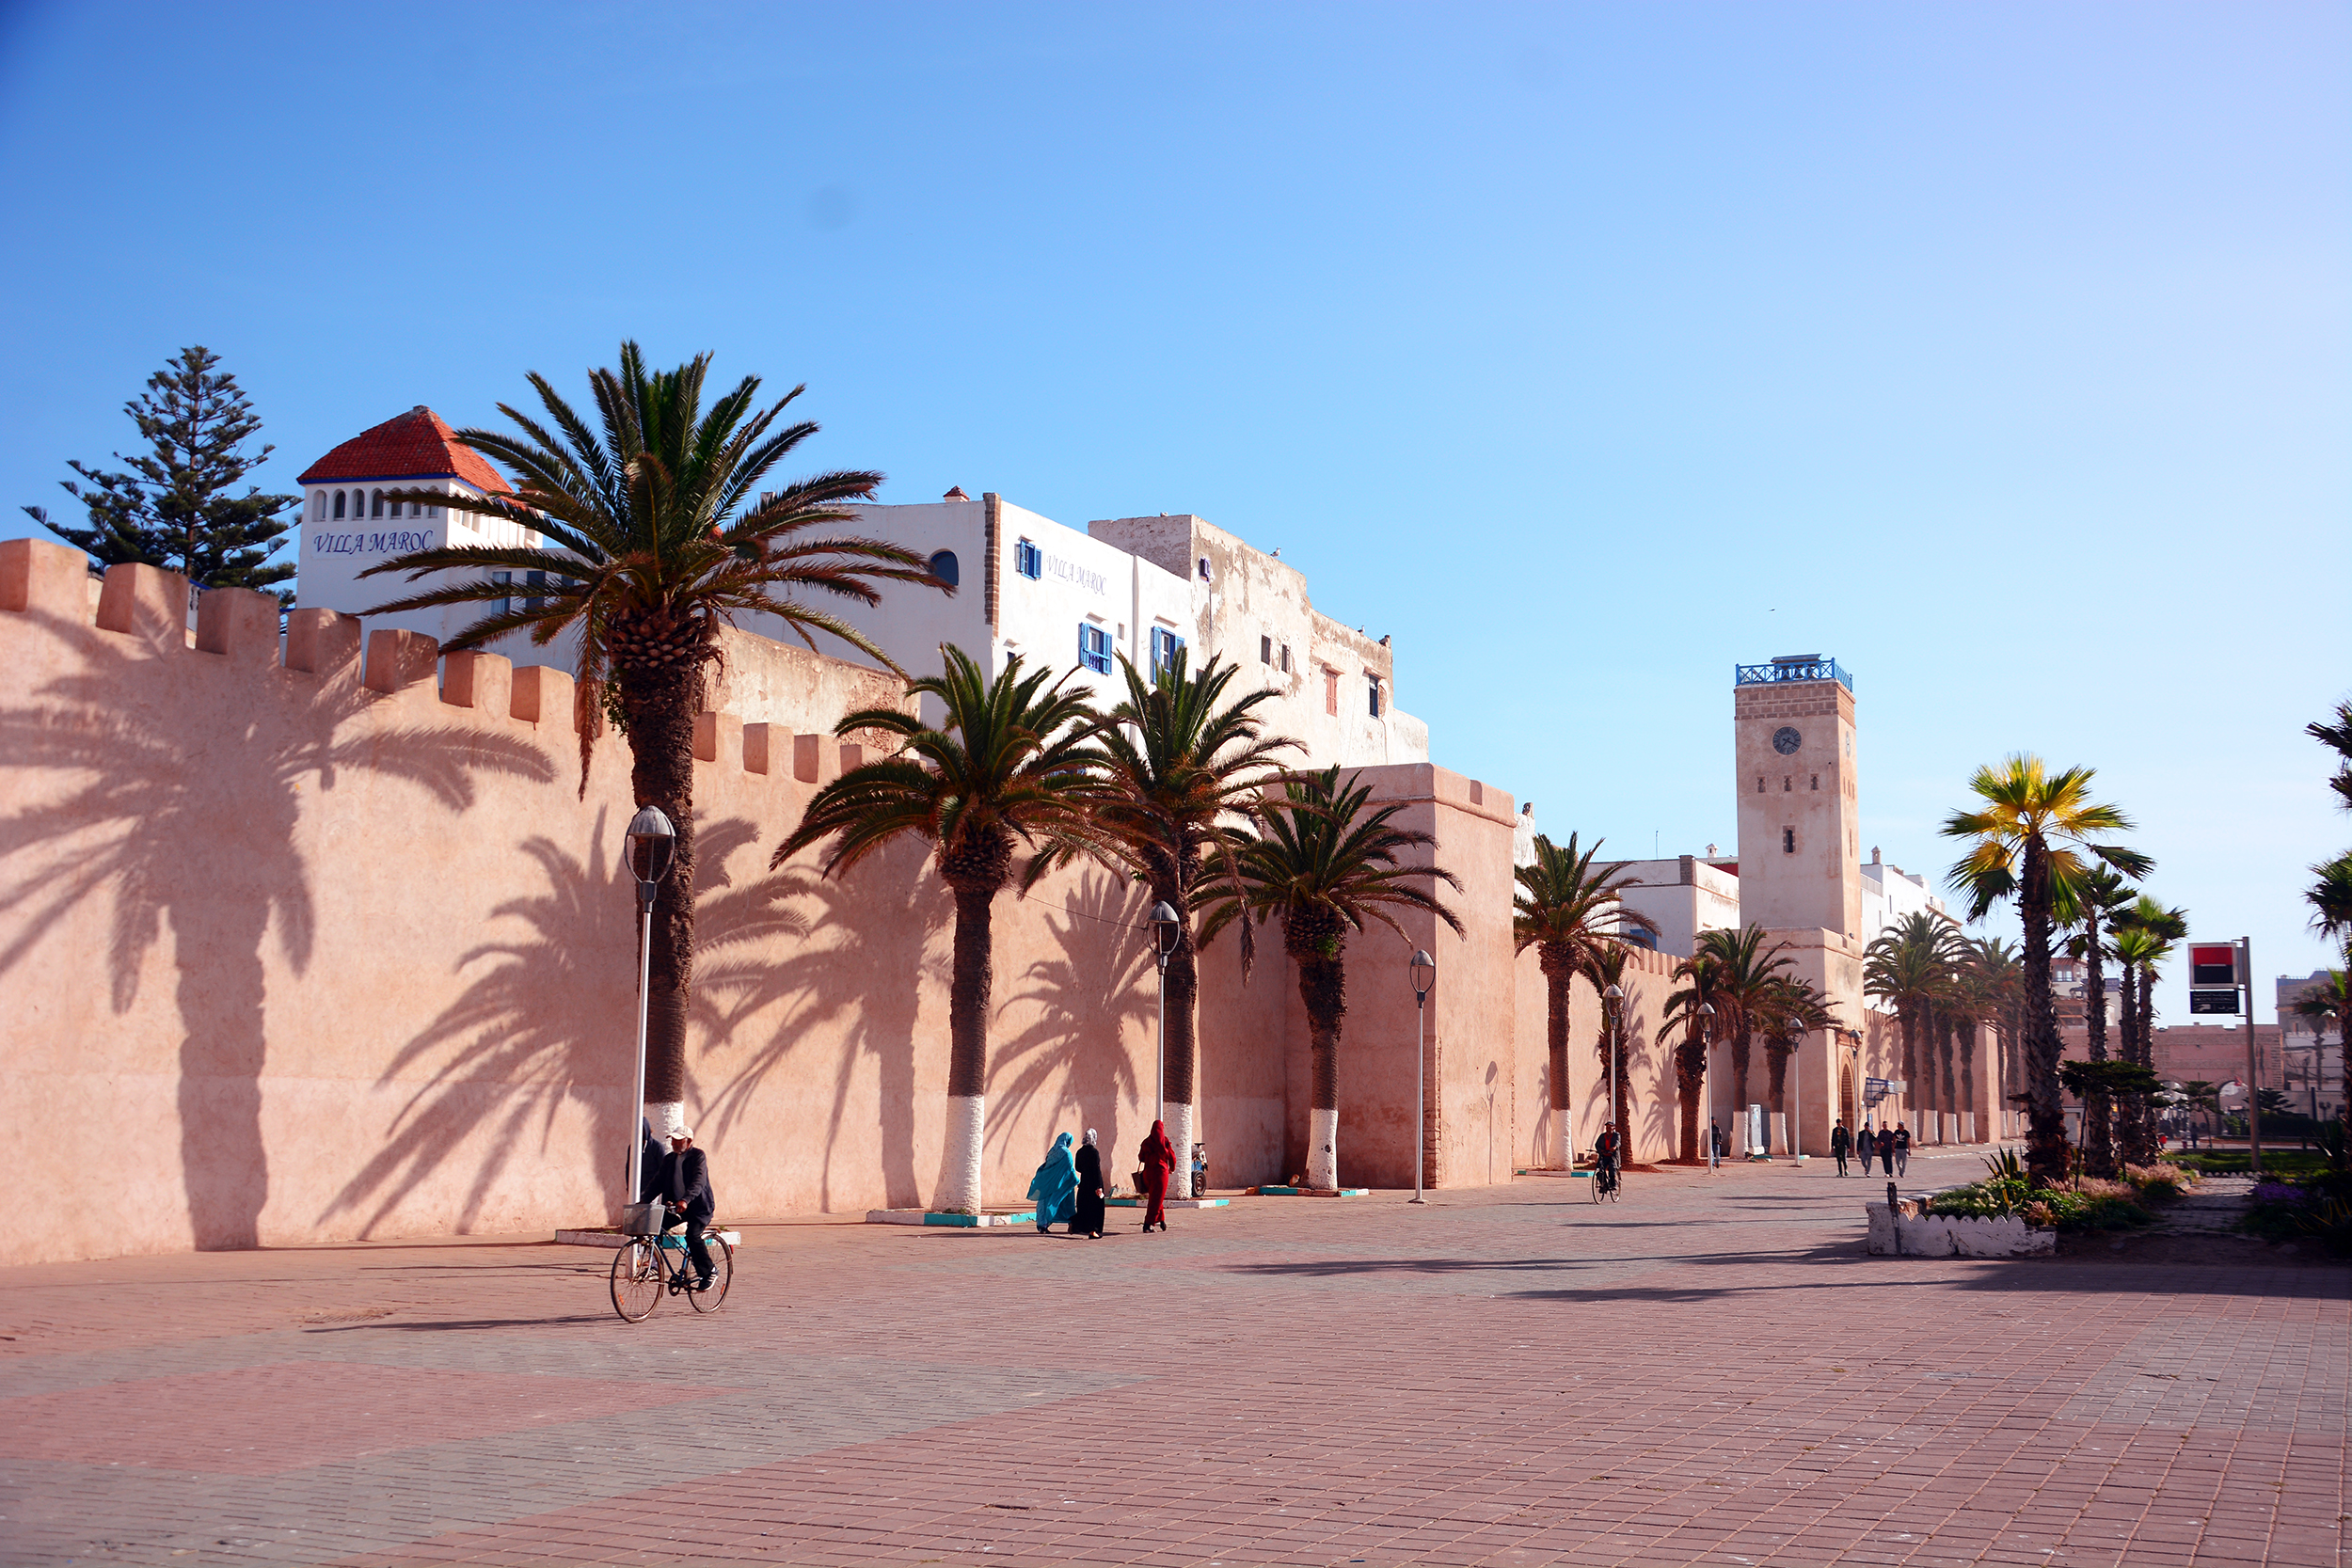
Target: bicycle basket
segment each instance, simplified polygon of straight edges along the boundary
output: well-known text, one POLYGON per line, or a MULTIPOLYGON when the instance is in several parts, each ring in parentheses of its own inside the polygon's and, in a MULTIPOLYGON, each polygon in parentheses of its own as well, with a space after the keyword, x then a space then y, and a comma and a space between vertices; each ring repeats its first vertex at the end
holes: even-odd
POLYGON ((663 1200, 657 1198, 645 1202, 624 1206, 620 1229, 624 1234, 634 1236, 657 1236, 663 1228, 665 1216, 663 1200))

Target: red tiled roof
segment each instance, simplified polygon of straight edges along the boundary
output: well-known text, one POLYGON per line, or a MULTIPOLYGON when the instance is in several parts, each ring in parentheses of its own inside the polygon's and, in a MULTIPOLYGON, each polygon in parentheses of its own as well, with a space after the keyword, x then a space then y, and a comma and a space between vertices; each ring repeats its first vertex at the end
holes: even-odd
POLYGON ((298 477, 300 484, 345 480, 454 478, 485 494, 508 494, 512 486, 482 455, 457 442, 453 430, 427 406, 419 405, 337 446, 298 477))

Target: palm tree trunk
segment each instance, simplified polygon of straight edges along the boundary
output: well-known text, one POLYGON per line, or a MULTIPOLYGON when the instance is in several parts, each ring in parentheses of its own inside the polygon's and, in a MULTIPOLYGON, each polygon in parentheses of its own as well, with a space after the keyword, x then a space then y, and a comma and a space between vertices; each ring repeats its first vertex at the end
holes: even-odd
POLYGON ((1630 1165, 1635 1160, 1630 1115, 1631 1092, 1628 1069, 1625 1031, 1621 1022, 1613 1032, 1610 1046, 1612 1073, 1614 1087, 1613 1110, 1614 1126, 1620 1135, 1620 1162, 1630 1165))
MULTIPOLYGON (((1199 984, 1197 952, 1188 912, 1168 964, 1166 1045, 1162 1088, 1168 1133, 1177 1154, 1178 1167, 1170 1178, 1170 1196, 1190 1196, 1192 1145, 1198 1135, 1197 1023, 1199 984)), ((1184 911, 1187 908, 1182 889, 1155 890, 1155 895, 1174 909, 1184 911)))
POLYGON ((1679 1097, 1679 1158, 1685 1164, 1699 1161, 1699 1097, 1704 1077, 1706 1046, 1694 1037, 1677 1049, 1677 1058, 1679 1097))
POLYGON ((1743 1019, 1731 1042, 1731 1064, 1734 1092, 1733 1115, 1736 1125, 1744 1125, 1747 1101, 1747 1079, 1752 1049, 1752 1033, 1743 1019))
POLYGON ((701 686, 700 666, 684 659, 658 666, 627 666, 618 672, 632 758, 631 784, 635 804, 658 806, 672 821, 675 836, 670 873, 660 886, 654 911, 647 983, 645 1109, 658 1133, 681 1121, 687 1081, 687 1032, 694 944, 693 923, 696 880, 692 738, 701 686))
POLYGON ((1922 1086, 1916 1067, 1917 1004, 1906 1002, 1899 1005, 1898 1009, 1901 1046, 1901 1075, 1904 1081, 1903 1098, 1909 1102, 1914 1112, 1922 1101, 1922 1086))
POLYGON ((941 1186, 931 1207, 940 1212, 977 1214, 983 1209, 982 1162, 987 1067, 987 1027, 993 985, 993 901, 995 886, 951 881, 956 911, 950 996, 950 1052, 947 1112, 941 1186))
MULTIPOLYGON (((1941 1072, 1940 1117, 1950 1117, 1961 1106, 1955 1071, 1957 1021, 1949 1012, 1938 1009, 1934 1016, 1938 1056, 1941 1072)), ((1945 1126, 1939 1121, 1938 1141, 1943 1141, 1945 1126)))
MULTIPOLYGON (((2085 1005, 2086 1037, 2089 1059, 2097 1063, 2108 1060, 2106 1011, 2106 991, 2096 909, 2086 906, 2085 1005)), ((2085 1097, 2083 1139, 2086 1168, 2093 1175, 2112 1179, 2116 1174, 2115 1106, 2109 1094, 2095 1092, 2085 1097)))
MULTIPOLYGON (((1766 1048, 1769 1082, 1768 1093, 1771 1112, 1782 1117, 1783 1140, 1788 1138, 1786 1116, 1785 1093, 1788 1061, 1791 1052, 1795 1047, 1768 1039, 1766 1048)), ((1796 1152, 1791 1145, 1788 1152, 1796 1152)))
POLYGON ((1573 1166, 1572 1101, 1569 1091, 1567 1068, 1573 974, 1565 957, 1556 959, 1549 949, 1538 952, 1547 988, 1547 1036, 1549 1081, 1549 1102, 1556 1133, 1557 1168, 1567 1169, 1573 1166))
MULTIPOLYGON (((1963 1112, 1977 1115, 1978 1098, 1976 1061, 1979 1044, 1979 1023, 1976 1018, 1970 1016, 1962 1022, 1959 1035, 1963 1112)), ((1979 1141, 1987 1139, 1991 1133, 1980 1122, 1975 1130, 1979 1141)))
MULTIPOLYGON (((1338 1100, 1337 1063, 1342 1026, 1345 1009, 1343 959, 1315 955, 1298 959, 1299 990, 1309 1021, 1312 1071, 1312 1087, 1307 1178, 1309 1187, 1331 1189, 1339 1186, 1337 1156, 1338 1100)), ((1413 1132, 1414 1151, 1419 1154, 1420 1129, 1413 1132)))
POLYGON ((2052 920, 2046 848, 2037 836, 2026 841, 2019 902, 2022 927, 2025 1036, 2023 1040, 2029 1125, 2026 1152, 2029 1171, 2039 1184, 2055 1185, 2066 1180, 2069 1152, 2058 1071, 2062 1047, 2050 990, 2052 920))

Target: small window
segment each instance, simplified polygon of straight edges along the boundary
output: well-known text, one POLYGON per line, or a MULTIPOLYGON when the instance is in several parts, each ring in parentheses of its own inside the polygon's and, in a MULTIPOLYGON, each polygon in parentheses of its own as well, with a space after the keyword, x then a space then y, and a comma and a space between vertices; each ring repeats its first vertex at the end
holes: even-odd
POLYGON ((1758 776, 1756 780, 1756 793, 1765 793, 1765 781, 1762 776, 1758 776))
POLYGON ((1337 716, 1339 712, 1339 692, 1340 672, 1327 666, 1324 668, 1327 715, 1337 716))
POLYGON ((334 494, 332 511, 332 517, 339 520, 346 517, 346 493, 339 489, 334 494))
POLYGON ((1784 776, 1784 793, 1792 792, 1793 784, 1792 776, 1784 776))
POLYGON ((1280 649, 1279 663, 1279 668, 1283 673, 1292 673, 1292 658, 1290 645, 1282 645, 1280 649))
POLYGON ((1042 561, 1041 548, 1029 539, 1024 538, 1017 541, 1015 551, 1015 565, 1018 575, 1036 580, 1041 578, 1042 561))
POLYGON ((326 520, 326 494, 322 490, 313 494, 310 515, 313 521, 326 520))
POLYGON ((373 492, 372 500, 372 517, 382 518, 385 514, 385 494, 379 489, 373 492))
POLYGON ((1107 628, 1089 623, 1082 623, 1079 627, 1079 655, 1081 665, 1094 673, 1107 674, 1112 671, 1113 652, 1111 636, 1107 628))
POLYGON ((1273 662, 1273 641, 1270 636, 1262 636, 1261 642, 1261 662, 1269 665, 1273 662))
POLYGON ((1178 654, 1184 646, 1184 641, 1174 632, 1164 627, 1155 626, 1151 629, 1150 656, 1152 679, 1158 680, 1163 671, 1171 668, 1178 654))
MULTIPOLYGON (((545 588, 548 575, 542 570, 532 570, 526 573, 524 585, 529 588, 545 588)), ((541 595, 533 594, 525 595, 524 603, 527 610, 535 612, 542 608, 544 601, 541 595)))
POLYGON ((1197 570, 1199 578, 1204 582, 1212 580, 1212 566, 1209 559, 1205 557, 1198 558, 1197 570))
POLYGON ((1371 717, 1379 718, 1383 712, 1383 690, 1381 678, 1376 675, 1368 675, 1368 710, 1371 717))
POLYGON ((426 516, 433 518, 438 518, 441 515, 441 507, 437 504, 429 504, 426 509, 426 516))
MULTIPOLYGON (((490 573, 490 579, 494 584, 503 587, 511 586, 513 578, 513 572, 501 570, 490 573)), ((515 602, 512 596, 499 598, 495 603, 496 607, 494 613, 503 615, 511 612, 515 602)))
POLYGON ((950 550, 940 550, 929 557, 928 565, 933 576, 951 588, 960 584, 960 567, 957 556, 950 550))
POLYGON ((1793 828, 1784 828, 1783 838, 1783 845, 1784 852, 1793 854, 1796 848, 1794 832, 1793 828))
POLYGON ((1819 789, 1819 775, 1814 773, 1811 777, 1811 789, 1817 793, 1819 789))

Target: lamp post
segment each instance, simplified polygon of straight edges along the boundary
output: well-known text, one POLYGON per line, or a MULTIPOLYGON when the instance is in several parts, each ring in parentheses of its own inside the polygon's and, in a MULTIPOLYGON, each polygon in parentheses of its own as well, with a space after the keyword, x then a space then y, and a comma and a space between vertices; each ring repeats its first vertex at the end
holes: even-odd
MULTIPOLYGON (((1602 993, 1610 1032, 1608 1099, 1604 1118, 1605 1125, 1613 1127, 1617 1109, 1617 1062, 1621 1042, 1623 991, 1616 984, 1610 984, 1602 993)), ((1627 1129, 1618 1128, 1620 1166, 1628 1160, 1629 1148, 1627 1129)))
MULTIPOLYGON (((675 832, 673 823, 660 808, 649 804, 640 809, 630 822, 625 834, 625 863, 636 884, 641 914, 641 956, 633 1104, 640 1112, 642 1125, 646 1060, 650 953, 653 914, 660 886, 669 874, 675 859, 675 832)), ((638 1203, 642 1188, 643 1135, 630 1134, 626 1204, 638 1203)))
POLYGON ((1696 1010, 1701 1019, 1702 1062, 1702 1095, 1708 1125, 1702 1134, 1706 1141, 1707 1165, 1711 1176, 1717 1167, 1716 1140, 1714 1131, 1714 1110, 1711 1098, 1711 1066, 1712 1022, 1715 1013, 1711 1004, 1702 1003, 1696 1010))
MULTIPOLYGON (((1167 966, 1181 937, 1181 921, 1176 911, 1165 901, 1158 901, 1152 910, 1149 917, 1153 927, 1154 952, 1159 979, 1157 1037, 1154 1082, 1155 1121, 1164 1120, 1165 1101, 1165 993, 1167 966)), ((1189 1149, 1184 1156, 1189 1161, 1189 1149)))
POLYGON ((1411 1203, 1423 1204, 1423 1182, 1426 1131, 1425 1124, 1425 1006, 1427 995, 1434 983, 1435 962, 1428 951, 1417 949, 1409 959, 1408 970, 1417 1000, 1417 1039, 1416 1112, 1414 1127, 1415 1191, 1411 1203))

